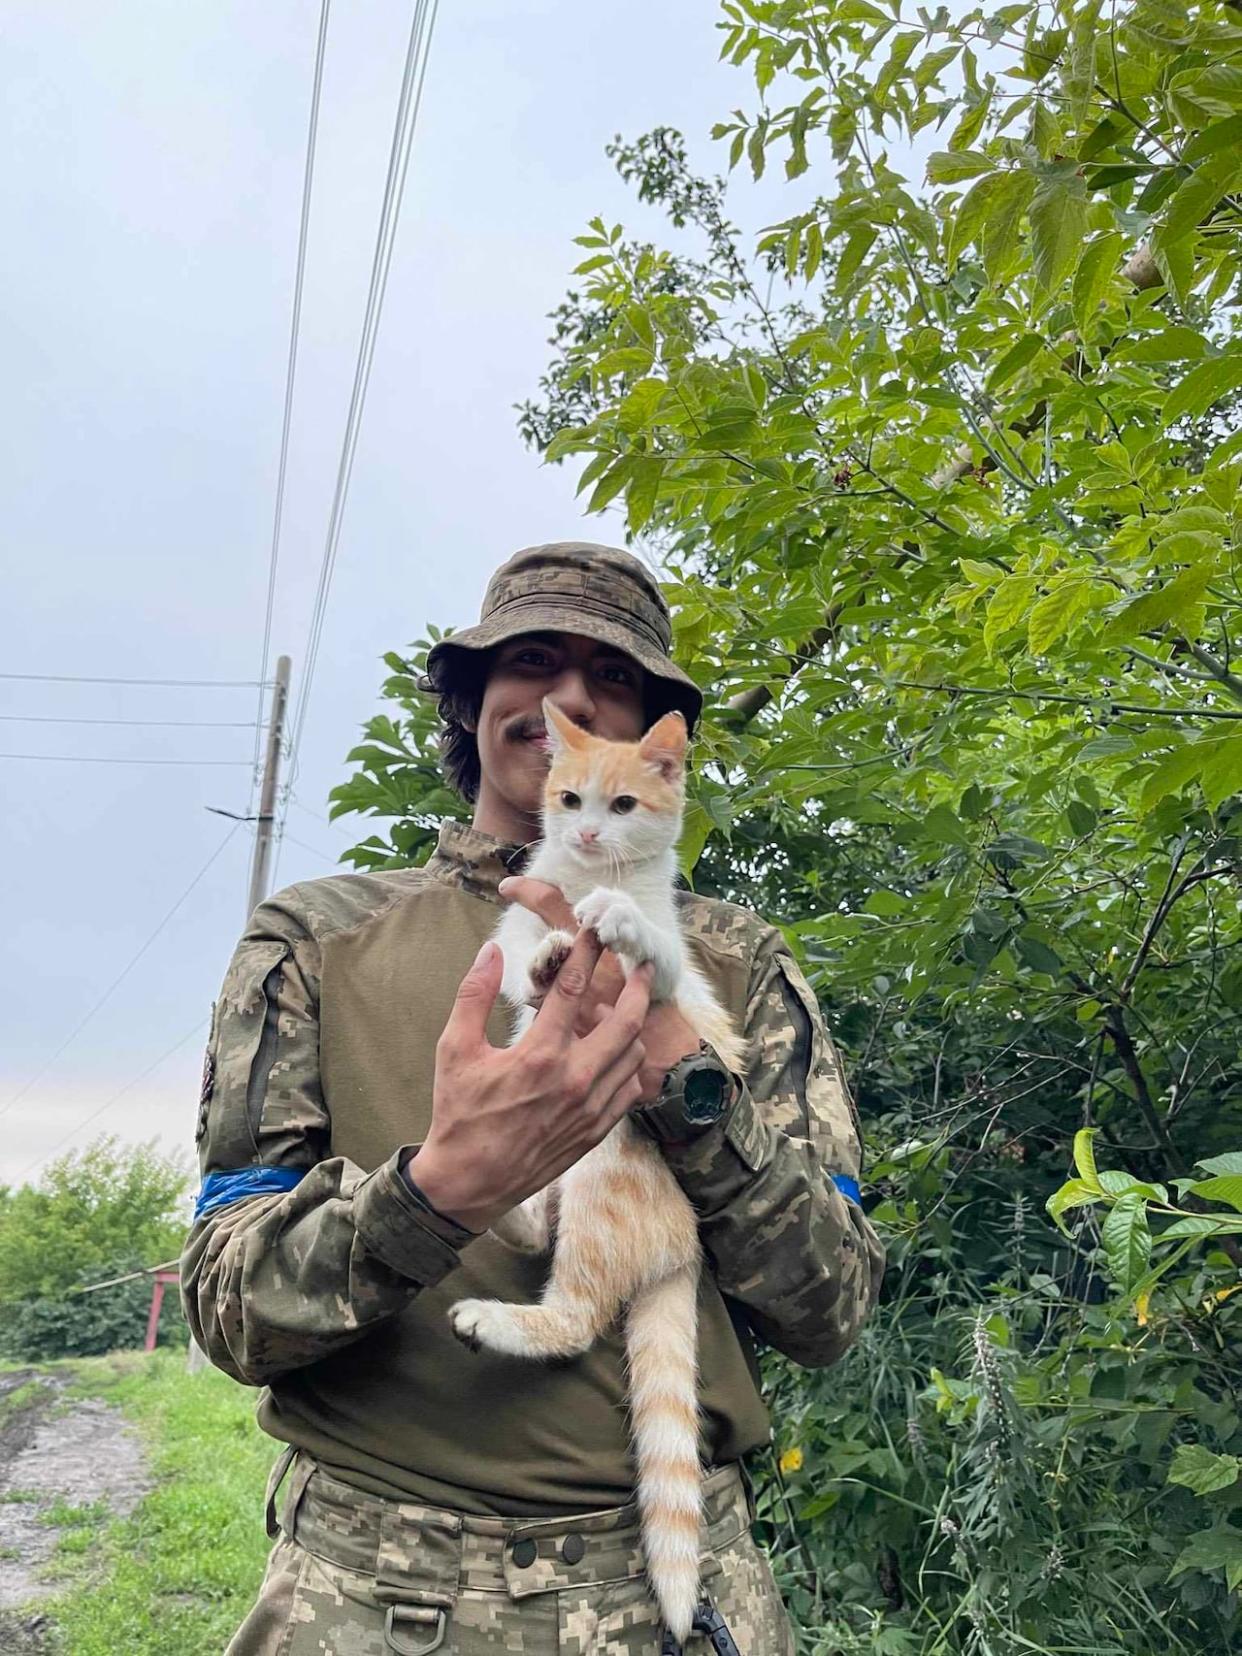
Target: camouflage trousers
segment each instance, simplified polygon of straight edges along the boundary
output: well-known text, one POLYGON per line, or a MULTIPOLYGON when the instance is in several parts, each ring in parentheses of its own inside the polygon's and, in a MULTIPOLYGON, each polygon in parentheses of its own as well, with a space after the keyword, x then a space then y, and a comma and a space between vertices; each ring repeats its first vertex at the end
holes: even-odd
MULTIPOLYGON (((374 1496, 352 1488, 299 1455, 283 1505, 279 1539, 271 1554, 258 1599, 226 1650, 226 1656, 526 1656, 660 1656, 662 1637, 657 1609, 645 1582, 635 1505, 556 1520, 484 1518, 374 1496)), ((751 1509, 740 1471, 731 1465, 706 1475, 702 1589, 728 1625, 740 1656, 794 1656, 793 1635, 769 1566, 750 1534, 751 1509)), ((717 1646, 697 1632, 684 1645, 685 1656, 711 1656, 717 1646)))

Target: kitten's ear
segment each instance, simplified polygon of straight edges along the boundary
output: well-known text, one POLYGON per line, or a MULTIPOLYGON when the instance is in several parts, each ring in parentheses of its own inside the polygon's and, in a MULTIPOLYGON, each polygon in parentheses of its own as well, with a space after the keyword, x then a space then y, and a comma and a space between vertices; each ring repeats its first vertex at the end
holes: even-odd
POLYGON ((657 768, 667 782, 676 782, 683 773, 688 737, 688 728, 683 715, 674 711, 663 716, 644 736, 639 745, 640 757, 657 768))
POLYGON ((587 733, 565 716, 553 703, 550 698, 543 698, 542 705, 546 730, 551 750, 556 754, 583 749, 590 743, 587 733))

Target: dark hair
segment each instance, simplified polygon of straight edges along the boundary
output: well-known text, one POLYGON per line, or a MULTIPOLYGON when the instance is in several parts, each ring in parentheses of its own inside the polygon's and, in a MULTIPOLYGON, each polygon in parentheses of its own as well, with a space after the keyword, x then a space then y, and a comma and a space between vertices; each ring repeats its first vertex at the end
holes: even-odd
MULTIPOLYGON (((441 761, 447 782, 461 797, 472 804, 477 798, 482 773, 476 733, 487 679, 495 653, 494 649, 453 651, 439 666, 436 684, 424 679, 424 687, 439 696, 437 709, 441 724, 438 740, 441 761)), ((642 679, 645 727, 649 728, 661 715, 678 705, 669 688, 658 676, 644 669, 642 679)))
POLYGON ((437 711, 441 724, 438 741, 442 766, 449 785, 468 803, 476 800, 481 778, 481 771, 476 732, 487 678, 493 654, 491 649, 476 652, 454 651, 454 670, 449 674, 441 673, 437 711))

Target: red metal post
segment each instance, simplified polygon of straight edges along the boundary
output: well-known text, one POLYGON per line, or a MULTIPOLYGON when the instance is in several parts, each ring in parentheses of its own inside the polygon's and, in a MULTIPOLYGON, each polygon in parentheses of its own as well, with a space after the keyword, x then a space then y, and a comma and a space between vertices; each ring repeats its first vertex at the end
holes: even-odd
POLYGON ((169 1284, 175 1284, 180 1280, 176 1271, 159 1271, 154 1275, 152 1300, 144 1345, 144 1350, 151 1353, 156 1347, 159 1319, 165 1286, 169 1284))
POLYGON ((164 1282, 162 1274, 157 1274, 154 1280, 152 1298, 144 1346, 146 1353, 155 1349, 160 1311, 164 1292, 164 1282))

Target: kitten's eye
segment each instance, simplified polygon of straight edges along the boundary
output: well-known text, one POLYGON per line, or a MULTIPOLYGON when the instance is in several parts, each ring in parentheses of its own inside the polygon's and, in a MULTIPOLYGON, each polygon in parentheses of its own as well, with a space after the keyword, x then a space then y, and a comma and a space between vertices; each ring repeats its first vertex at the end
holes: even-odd
POLYGON ((581 803, 580 796, 571 791, 562 791, 560 795, 561 804, 568 809, 576 809, 580 807, 581 803))
POLYGON ((611 810, 619 814, 626 814, 634 810, 638 802, 634 796, 623 795, 617 797, 612 801, 611 810))

